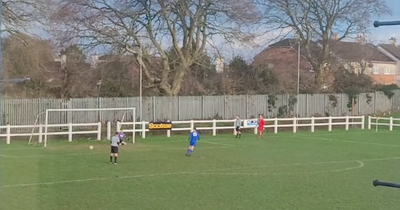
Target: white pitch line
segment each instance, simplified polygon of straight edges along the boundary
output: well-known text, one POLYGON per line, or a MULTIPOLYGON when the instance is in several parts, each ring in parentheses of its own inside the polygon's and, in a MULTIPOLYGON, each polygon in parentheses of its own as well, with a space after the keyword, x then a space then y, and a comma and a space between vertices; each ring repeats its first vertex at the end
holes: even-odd
MULTIPOLYGON (((95 155, 104 155, 105 153, 106 152, 98 153, 87 153, 83 152, 81 153, 73 153, 59 154, 39 155, 18 156, 4 155, 0 155, 0 157, 9 158, 19 159, 26 158, 30 158, 49 157, 70 156, 76 156, 95 155)), ((160 148, 158 149, 145 149, 131 150, 133 152, 154 151, 164 151, 181 150, 183 151, 188 148, 160 148)), ((230 149, 233 147, 231 146, 226 146, 222 147, 202 147, 198 149, 230 149)), ((123 149, 122 152, 123 154, 123 149)))
POLYGON ((249 166, 234 168, 222 168, 206 170, 198 171, 193 171, 173 172, 169 173, 147 174, 143 174, 127 176, 117 177, 112 178, 110 177, 104 177, 84 179, 67 180, 61 181, 49 182, 27 183, 18 184, 2 185, 1 184, 0 189, 7 188, 27 187, 32 186, 53 185, 69 183, 87 182, 96 181, 103 181, 117 179, 123 179, 140 178, 160 176, 177 175, 183 174, 204 173, 210 173, 214 171, 218 171, 220 170, 224 171, 233 170, 245 169, 256 168, 281 167, 290 166, 313 165, 324 164, 322 165, 341 163, 350 163, 355 162, 362 163, 362 166, 357 166, 362 168, 365 164, 361 162, 374 161, 380 161, 395 160, 400 159, 400 157, 389 157, 387 158, 366 159, 362 160, 353 160, 331 161, 321 162, 301 163, 297 163, 279 164, 275 165, 253 166, 249 166))
POLYGON ((18 156, 5 155, 0 155, 0 157, 11 158, 16 158, 18 156))
POLYGON ((219 145, 225 146, 236 147, 236 145, 230 144, 219 143, 207 141, 203 141, 202 143, 206 143, 210 144, 219 145))
POLYGON ((307 175, 312 174, 331 173, 340 172, 353 170, 361 168, 365 166, 363 162, 357 160, 353 162, 356 162, 360 164, 358 165, 353 167, 349 167, 340 169, 328 170, 322 171, 302 172, 298 172, 294 173, 292 172, 288 172, 280 173, 282 172, 270 173, 216 173, 212 172, 208 173, 189 173, 187 174, 200 175, 242 175, 251 176, 270 175, 307 175))
POLYGON ((358 144, 373 145, 377 146, 394 147, 400 147, 400 145, 384 144, 380 143, 366 142, 356 141, 342 140, 332 139, 317 137, 311 137, 305 138, 307 137, 303 137, 301 138, 307 139, 318 140, 325 141, 340 142, 351 143, 358 144))

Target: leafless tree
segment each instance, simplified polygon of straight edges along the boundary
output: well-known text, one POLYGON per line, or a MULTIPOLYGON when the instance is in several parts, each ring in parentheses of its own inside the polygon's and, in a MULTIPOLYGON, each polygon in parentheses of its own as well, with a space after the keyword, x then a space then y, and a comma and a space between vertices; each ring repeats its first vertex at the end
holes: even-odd
POLYGON ((2 0, 2 25, 1 32, 4 34, 15 34, 32 32, 36 29, 35 26, 41 25, 44 23, 47 13, 49 15, 47 7, 51 4, 52 0, 2 0))
MULTIPOLYGON (((3 58, 2 72, 5 79, 15 77, 28 77, 32 79, 31 84, 31 90, 36 89, 38 90, 33 92, 43 93, 45 90, 43 86, 47 74, 46 70, 46 63, 53 61, 53 55, 51 43, 47 40, 43 40, 21 33, 18 34, 13 34, 3 39, 3 58), (21 39, 25 41, 21 43, 21 39)), ((19 95, 18 90, 12 91, 15 95, 19 95)), ((9 88, 5 87, 7 93, 12 90, 9 88)), ((5 83, 4 86, 8 86, 5 83)))
POLYGON ((143 71, 146 78, 152 85, 157 87, 166 95, 177 95, 181 88, 182 82, 191 65, 203 56, 205 48, 210 37, 218 36, 228 40, 238 40, 245 41, 249 39, 248 33, 249 25, 257 21, 258 17, 256 5, 250 0, 237 1, 231 0, 142 0, 138 1, 124 0, 113 1, 103 0, 65 0, 58 5, 51 21, 59 26, 56 31, 63 42, 78 42, 87 47, 93 47, 106 46, 118 49, 121 53, 126 52, 133 53, 137 60, 143 67, 143 71), (171 68, 167 52, 171 46, 180 61, 178 66, 171 68), (162 68, 157 70, 151 65, 155 63, 161 64, 162 68), (157 62, 154 57, 158 57, 157 62))
POLYGON ((290 29, 290 33, 298 35, 305 52, 305 55, 312 65, 317 74, 317 85, 322 88, 330 76, 326 74, 331 71, 329 63, 331 48, 338 42, 346 38, 353 37, 357 34, 366 33, 372 22, 370 18, 389 13, 389 10, 384 0, 290 0, 257 0, 259 4, 265 8, 265 21, 271 28, 290 29), (320 49, 316 52, 313 41, 317 41, 320 49), (332 42, 331 38, 338 36, 332 42))

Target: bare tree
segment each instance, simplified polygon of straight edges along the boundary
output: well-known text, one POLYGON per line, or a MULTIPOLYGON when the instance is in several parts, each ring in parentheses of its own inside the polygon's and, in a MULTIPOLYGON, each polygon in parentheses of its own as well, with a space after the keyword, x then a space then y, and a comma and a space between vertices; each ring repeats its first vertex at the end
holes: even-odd
POLYGON ((178 94, 185 76, 193 64, 204 55, 205 48, 210 37, 219 36, 229 40, 248 40, 249 36, 245 33, 249 25, 258 19, 257 8, 251 0, 238 1, 230 0, 145 0, 138 1, 122 0, 117 1, 99 0, 66 0, 58 5, 52 20, 58 25, 58 37, 63 37, 62 42, 79 41, 81 45, 88 47, 108 46, 123 52, 129 52, 134 54, 137 60, 143 67, 144 75, 151 84, 161 90, 163 94, 172 96, 178 94), (179 61, 179 66, 175 66, 175 69, 171 69, 168 52, 171 46, 179 61), (161 64, 162 68, 157 70, 151 65, 155 63, 161 64), (158 57, 157 62, 154 57, 158 57))
MULTIPOLYGON (((21 77, 28 77, 32 79, 30 82, 30 86, 27 91, 30 92, 32 91, 41 94, 36 96, 45 96, 40 93, 45 93, 44 82, 45 84, 45 75, 47 75, 46 68, 46 63, 53 61, 53 55, 51 43, 47 40, 43 40, 21 33, 19 34, 12 34, 2 40, 3 52, 3 61, 2 70, 4 78, 21 77), (25 41, 21 43, 21 39, 25 41)), ((17 90, 11 91, 11 88, 6 88, 6 93, 11 92, 16 93, 13 95, 18 95, 21 90, 17 90)))
POLYGON ((304 54, 311 63, 317 74, 316 83, 321 89, 331 75, 326 75, 331 72, 329 63, 331 56, 331 47, 341 40, 349 37, 353 37, 357 34, 366 33, 369 27, 372 23, 371 18, 377 16, 389 13, 389 10, 384 0, 291 0, 257 0, 260 5, 265 7, 265 20, 271 28, 284 28, 291 29, 289 33, 294 33, 298 35, 305 52, 304 54), (320 49, 316 50, 313 41, 317 41, 320 49), (337 37, 333 41, 331 37, 337 37))
POLYGON ((52 0, 2 0, 2 25, 1 32, 4 34, 15 34, 31 32, 35 29, 34 25, 39 25, 43 24, 45 20, 46 14, 49 14, 47 7, 51 4, 52 0))

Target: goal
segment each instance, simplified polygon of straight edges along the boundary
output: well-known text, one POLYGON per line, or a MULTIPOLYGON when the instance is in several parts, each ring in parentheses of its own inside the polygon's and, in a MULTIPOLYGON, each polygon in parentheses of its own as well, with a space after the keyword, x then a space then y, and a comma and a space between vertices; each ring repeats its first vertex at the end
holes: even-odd
MULTIPOLYGON (((116 122, 130 122, 135 128, 136 114, 136 109, 133 107, 128 107, 126 108, 93 108, 71 109, 47 109, 44 113, 44 117, 40 117, 43 113, 39 114, 36 121, 29 140, 29 145, 33 144, 47 147, 48 141, 51 135, 52 140, 61 139, 67 138, 70 143, 74 139, 91 139, 96 136, 98 141, 105 137, 104 136, 105 130, 108 138, 113 134, 111 133, 121 129, 116 127, 119 123, 116 122), (32 143, 33 136, 38 136, 37 141, 32 143), (36 133, 34 129, 38 130, 36 133)), ((134 134, 135 129, 133 129, 134 134)))

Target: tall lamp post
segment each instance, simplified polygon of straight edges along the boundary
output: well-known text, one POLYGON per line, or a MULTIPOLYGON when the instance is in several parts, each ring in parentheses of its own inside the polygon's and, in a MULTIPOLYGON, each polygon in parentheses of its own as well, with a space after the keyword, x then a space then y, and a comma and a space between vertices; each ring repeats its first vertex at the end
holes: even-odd
POLYGON ((299 34, 297 34, 297 66, 297 94, 296 111, 296 117, 299 117, 299 103, 300 85, 300 68, 301 52, 301 39, 299 34))
POLYGON ((126 49, 130 52, 136 54, 138 54, 139 66, 139 113, 140 121, 143 121, 142 111, 143 103, 142 101, 143 97, 143 90, 142 86, 143 78, 142 79, 143 75, 142 76, 143 68, 142 64, 143 58, 143 51, 142 44, 138 44, 140 45, 136 45, 133 47, 139 47, 139 50, 130 49, 126 49))
POLYGON ((140 121, 143 121, 142 114, 143 101, 142 103, 143 96, 143 91, 142 84, 143 78, 142 73, 143 69, 142 62, 142 48, 141 46, 143 45, 140 45, 139 60, 140 58, 139 69, 139 87, 140 85, 139 94, 139 104, 140 106, 139 111, 140 121))
MULTIPOLYGON (((142 59, 143 61, 143 52, 142 43, 138 43, 140 44, 136 44, 132 47, 139 47, 139 53, 138 50, 132 49, 127 46, 126 45, 126 50, 134 54, 138 54, 139 66, 139 113, 140 121, 143 121, 142 111, 143 103, 142 101, 143 97, 143 90, 142 86, 143 78, 142 71, 143 73, 142 59)), ((142 39, 143 37, 138 35, 139 39, 142 39)))

